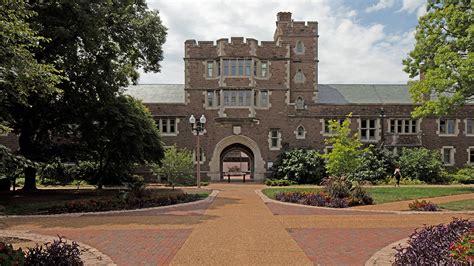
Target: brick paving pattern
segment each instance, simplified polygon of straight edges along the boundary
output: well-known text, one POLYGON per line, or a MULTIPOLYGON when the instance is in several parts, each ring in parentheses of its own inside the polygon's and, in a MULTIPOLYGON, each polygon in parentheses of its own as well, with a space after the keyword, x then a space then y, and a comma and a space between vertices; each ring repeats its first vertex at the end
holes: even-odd
POLYGON ((113 259, 114 262, 119 265, 165 265, 169 264, 179 249, 184 243, 193 229, 183 229, 179 230, 167 229, 131 229, 129 230, 37 230, 32 232, 39 234, 52 235, 58 235, 81 242, 96 248, 113 259))
POLYGON ((323 229, 309 228, 307 229, 288 229, 288 231, 312 262, 316 265, 363 265, 372 255, 376 251, 396 241, 406 237, 412 232, 412 228, 360 228, 354 229, 350 228, 336 229, 331 229, 325 228, 323 229))
POLYGON ((378 250, 391 243, 407 237, 414 229, 426 224, 436 224, 449 222, 453 216, 474 219, 474 214, 457 214, 441 213, 433 215, 425 214, 400 214, 300 207, 281 204, 277 202, 264 202, 254 191, 265 186, 254 184, 237 184, 212 184, 211 187, 220 191, 214 201, 162 209, 123 212, 110 214, 88 214, 76 217, 0 217, 0 229, 22 230, 40 234, 54 236, 58 234, 91 246, 108 256, 118 265, 242 265, 362 265, 378 250))

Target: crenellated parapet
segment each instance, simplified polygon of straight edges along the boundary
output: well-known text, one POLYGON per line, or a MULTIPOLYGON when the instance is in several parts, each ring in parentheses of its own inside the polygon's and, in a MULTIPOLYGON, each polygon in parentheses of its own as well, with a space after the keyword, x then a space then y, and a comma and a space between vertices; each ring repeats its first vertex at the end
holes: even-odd
POLYGON ((262 57, 266 59, 273 58, 278 58, 280 59, 287 58, 289 49, 287 42, 263 41, 260 42, 254 38, 234 37, 229 38, 222 38, 215 41, 207 41, 185 40, 185 58, 190 59, 214 59, 220 57, 262 57))

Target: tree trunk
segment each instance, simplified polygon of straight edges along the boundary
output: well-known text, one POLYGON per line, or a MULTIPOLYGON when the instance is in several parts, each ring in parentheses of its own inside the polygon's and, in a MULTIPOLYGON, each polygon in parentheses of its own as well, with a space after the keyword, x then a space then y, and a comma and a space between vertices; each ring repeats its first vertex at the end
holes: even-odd
POLYGON ((25 181, 24 185, 23 190, 31 191, 32 190, 36 190, 36 168, 32 167, 26 167, 24 170, 25 177, 25 181))

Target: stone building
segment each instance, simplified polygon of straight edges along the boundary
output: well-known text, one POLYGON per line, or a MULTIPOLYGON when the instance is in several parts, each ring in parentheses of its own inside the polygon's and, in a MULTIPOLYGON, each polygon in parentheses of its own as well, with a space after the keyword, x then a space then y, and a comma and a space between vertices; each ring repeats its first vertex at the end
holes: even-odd
POLYGON ((250 38, 236 37, 220 39, 215 42, 187 40, 184 47, 185 84, 168 84, 138 85, 127 88, 127 93, 142 100, 149 108, 156 119, 166 146, 176 145, 196 152, 196 138, 188 121, 192 114, 198 119, 204 114, 207 119, 204 133, 200 138, 200 161, 202 176, 218 182, 225 172, 236 170, 250 173, 251 180, 262 181, 269 173, 269 169, 282 150, 294 148, 314 148, 327 153, 331 148, 323 141, 331 134, 327 121, 344 119, 347 114, 352 113, 351 127, 365 144, 383 145, 397 152, 403 147, 424 147, 440 151, 445 164, 451 166, 461 166, 474 163, 474 105, 468 105, 453 116, 414 120, 410 118, 413 105, 406 85, 352 84, 318 84, 318 22, 293 21, 289 12, 281 12, 277 14, 276 29, 272 41, 259 41, 250 38))
POLYGON ((452 117, 415 119, 409 118, 413 105, 406 85, 350 84, 318 84, 318 22, 293 21, 289 12, 281 12, 277 14, 276 29, 272 41, 258 41, 250 38, 236 37, 220 39, 215 42, 188 40, 184 43, 185 85, 139 85, 130 87, 128 93, 144 101, 156 118, 166 145, 175 145, 196 151, 196 139, 191 130, 188 120, 191 114, 198 118, 203 114, 207 119, 205 131, 201 137, 201 174, 219 182, 225 173, 232 166, 240 168, 244 164, 242 171, 248 170, 255 181, 264 179, 273 163, 284 148, 314 148, 326 153, 330 148, 323 140, 329 135, 328 120, 344 119, 347 114, 352 112, 352 129, 359 133, 362 143, 380 145, 383 141, 385 146, 398 152, 402 147, 424 147, 440 151, 446 165, 461 166, 474 162, 474 105, 468 105, 452 117))

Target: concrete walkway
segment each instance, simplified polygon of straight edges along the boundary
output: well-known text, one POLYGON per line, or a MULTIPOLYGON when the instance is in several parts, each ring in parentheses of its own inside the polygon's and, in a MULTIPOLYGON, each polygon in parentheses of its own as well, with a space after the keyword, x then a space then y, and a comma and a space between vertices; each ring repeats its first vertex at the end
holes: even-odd
POLYGON ((234 185, 215 185, 220 191, 218 197, 205 213, 215 218, 197 226, 173 260, 173 264, 187 264, 226 265, 230 264, 239 265, 291 265, 311 265, 312 263, 290 235, 254 191, 260 185, 234 185))
MULTIPOLYGON (((375 252, 391 243, 407 237, 416 228, 426 224, 446 223, 452 219, 453 214, 443 213, 433 215, 425 214, 393 214, 359 211, 336 210, 284 205, 276 202, 263 202, 254 191, 265 186, 254 184, 214 184, 209 187, 220 191, 214 202, 204 202, 192 205, 168 208, 163 210, 148 210, 108 214, 89 214, 80 216, 50 217, 0 217, 0 229, 12 231, 19 230, 35 234, 55 236, 59 234, 95 248, 112 259, 117 265, 309 265, 363 265, 375 252)), ((472 214, 456 214, 455 217, 474 218, 472 214)))

